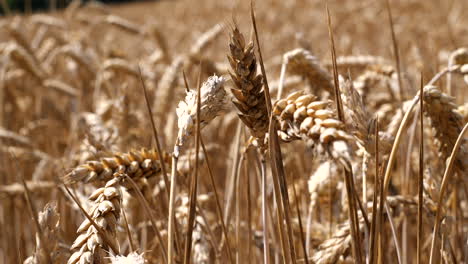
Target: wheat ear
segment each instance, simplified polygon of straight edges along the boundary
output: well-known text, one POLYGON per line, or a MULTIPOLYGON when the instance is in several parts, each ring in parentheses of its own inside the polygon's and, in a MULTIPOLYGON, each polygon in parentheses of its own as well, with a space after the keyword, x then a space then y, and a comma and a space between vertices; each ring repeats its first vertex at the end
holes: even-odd
MULTIPOLYGON (((40 225, 43 236, 44 241, 39 240, 41 239, 36 238, 36 249, 34 255, 25 260, 24 264, 47 263, 47 258, 44 254, 50 254, 50 260, 53 262, 50 264, 57 264, 64 263, 65 259, 65 252, 59 248, 60 228, 60 215, 57 210, 57 205, 54 203, 48 203, 44 208, 39 214, 38 220, 40 225)), ((36 234, 36 237, 39 237, 39 234, 36 234)))
MULTIPOLYGON (((283 55, 283 63, 281 73, 283 77, 286 67, 291 73, 299 75, 307 79, 312 91, 316 92, 322 89, 326 90, 329 94, 333 94, 333 90, 332 77, 327 71, 320 66, 318 59, 314 56, 307 50, 300 48, 288 52, 283 55)), ((283 85, 281 79, 280 81, 278 92, 278 99, 280 99, 283 85)))
MULTIPOLYGON (((224 86, 225 78, 214 75, 208 78, 208 80, 202 85, 201 90, 200 121, 201 129, 214 119, 214 118, 222 113, 226 109, 227 101, 227 95, 224 86)), ((193 133, 195 129, 197 106, 197 99, 196 91, 190 90, 187 91, 185 101, 180 101, 176 110, 178 118, 178 126, 179 130, 178 135, 178 143, 181 147, 185 142, 193 133)))
POLYGON ((81 165, 74 169, 64 177, 64 181, 67 183, 88 182, 97 181, 97 180, 106 181, 114 177, 114 172, 123 171, 132 178, 135 179, 152 176, 161 172, 161 165, 159 156, 155 150, 142 149, 139 151, 133 151, 123 154, 115 152, 114 157, 103 158, 98 161, 89 161, 85 164, 81 165))
POLYGON ((27 50, 20 46, 12 43, 5 48, 5 53, 11 58, 22 68, 33 76, 40 82, 41 82, 45 79, 47 75, 45 71, 37 61, 34 57, 35 56, 27 51, 27 50))
POLYGON ((87 219, 81 224, 77 230, 79 234, 70 249, 75 251, 68 260, 67 264, 73 264, 78 263, 82 264, 93 263, 102 261, 104 252, 118 245, 116 234, 117 223, 120 216, 122 195, 119 189, 120 178, 113 178, 106 183, 105 187, 100 188, 93 192, 89 197, 93 204, 88 213, 94 222, 100 229, 106 233, 108 239, 110 239, 109 243, 113 243, 113 247, 104 242, 102 235, 94 225, 87 219))
POLYGON ((329 106, 329 102, 317 101, 315 96, 311 95, 305 95, 300 91, 291 94, 284 99, 277 101, 274 106, 272 114, 277 118, 280 124, 280 129, 279 134, 281 139, 285 141, 290 141, 296 139, 301 139, 312 143, 312 146, 317 147, 320 153, 324 151, 331 155, 331 157, 340 161, 349 169, 349 162, 351 159, 351 155, 349 143, 353 138, 344 130, 344 124, 335 117, 335 113, 329 106))
MULTIPOLYGON (((434 86, 425 86, 423 97, 424 102, 427 106, 425 109, 425 115, 429 118, 431 127, 435 138, 435 143, 438 148, 439 153, 439 157, 445 160, 449 157, 454 146, 457 138, 462 129, 462 116, 456 112, 457 106, 454 102, 454 98, 442 92, 434 86)), ((468 151, 465 145, 462 145, 455 161, 455 168, 460 172, 465 172, 468 167, 468 151)))
POLYGON ((262 88, 262 75, 257 73, 257 61, 254 52, 254 47, 253 42, 246 44, 244 37, 240 32, 236 26, 231 32, 229 45, 230 51, 228 58, 231 68, 230 75, 236 87, 231 90, 235 98, 233 102, 239 111, 239 116, 242 121, 250 130, 253 137, 259 139, 262 144, 268 129, 268 116, 267 107, 262 88))
MULTIPOLYGON (((326 240, 319 246, 318 250, 312 257, 313 263, 318 264, 328 264, 337 263, 340 257, 344 255, 346 251, 348 251, 351 245, 352 239, 350 226, 348 222, 345 223, 339 227, 339 228, 331 238, 326 240)), ((364 222, 362 217, 359 217, 360 227, 364 227, 364 222)))

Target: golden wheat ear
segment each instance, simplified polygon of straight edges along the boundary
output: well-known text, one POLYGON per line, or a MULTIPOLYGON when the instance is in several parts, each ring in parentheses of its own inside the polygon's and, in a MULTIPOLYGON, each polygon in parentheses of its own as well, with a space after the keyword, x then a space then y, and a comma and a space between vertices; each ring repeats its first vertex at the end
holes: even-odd
POLYGON ((318 101, 314 95, 304 95, 302 91, 292 93, 284 99, 277 101, 274 106, 272 114, 280 122, 280 129, 279 134, 282 140, 289 141, 296 139, 301 139, 309 142, 321 152, 330 154, 335 159, 341 161, 346 168, 349 168, 349 163, 351 159, 351 152, 350 143, 353 137, 346 132, 344 123, 340 121, 335 117, 335 113, 329 106, 329 102, 318 101))
POLYGON ((103 260, 104 252, 110 249, 114 249, 118 242, 116 235, 117 224, 120 217, 122 196, 119 187, 119 180, 112 179, 107 182, 105 186, 94 191, 89 197, 92 202, 92 206, 88 212, 89 215, 97 226, 101 229, 102 233, 94 226, 90 220, 86 219, 77 229, 78 236, 70 248, 74 252, 70 257, 67 264, 73 264, 78 263, 83 264, 99 262, 103 260), (113 245, 108 245, 103 236, 107 237, 113 245))
POLYGON ((252 42, 246 44, 244 37, 234 24, 230 37, 228 60, 231 68, 230 75, 235 87, 231 89, 234 98, 233 103, 239 111, 238 115, 242 121, 249 129, 253 137, 261 140, 262 142, 268 129, 268 116, 267 107, 263 91, 262 75, 257 73, 257 62, 254 51, 254 46, 252 42))
MULTIPOLYGON (((457 112, 457 106, 454 101, 454 98, 442 92, 434 86, 427 86, 424 88, 423 99, 426 105, 425 110, 426 115, 429 119, 431 128, 433 132, 435 143, 438 149, 438 154, 444 161, 449 157, 457 139, 462 130, 462 121, 463 117, 457 112)), ((461 146, 461 148, 456 158, 455 165, 456 171, 464 172, 468 167, 468 151, 465 144, 461 146)))
POLYGON ((159 156, 155 150, 142 149, 139 151, 131 151, 127 153, 114 153, 113 157, 102 158, 100 161, 89 161, 85 164, 79 166, 63 177, 64 182, 68 184, 71 183, 84 182, 86 183, 96 181, 107 181, 113 178, 115 172, 122 170, 130 176, 135 179, 143 177, 147 177, 161 172, 161 165, 159 156))

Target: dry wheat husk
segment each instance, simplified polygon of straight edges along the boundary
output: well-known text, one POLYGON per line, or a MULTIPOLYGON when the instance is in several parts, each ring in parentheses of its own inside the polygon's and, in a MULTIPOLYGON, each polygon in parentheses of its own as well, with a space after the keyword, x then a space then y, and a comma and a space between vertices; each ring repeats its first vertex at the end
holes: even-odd
MULTIPOLYGON (((201 86, 200 93, 200 129, 201 129, 214 119, 217 116, 222 114, 222 112, 226 110, 228 100, 224 86, 225 78, 214 75, 208 78, 206 82, 201 86)), ((184 101, 180 101, 176 110, 178 118, 178 128, 179 128, 177 141, 180 146, 184 144, 186 140, 190 138, 195 129, 197 114, 197 95, 196 91, 191 90, 186 92, 186 97, 184 101)))

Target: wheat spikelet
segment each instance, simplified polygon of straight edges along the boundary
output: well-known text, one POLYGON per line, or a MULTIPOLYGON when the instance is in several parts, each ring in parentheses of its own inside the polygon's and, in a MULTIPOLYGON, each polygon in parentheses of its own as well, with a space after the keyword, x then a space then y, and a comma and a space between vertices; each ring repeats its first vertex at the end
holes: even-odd
POLYGON ((316 97, 312 95, 305 95, 301 92, 294 92, 285 98, 278 101, 274 105, 272 114, 279 120, 280 126, 279 134, 282 140, 289 141, 296 139, 302 139, 306 141, 311 142, 313 147, 317 147, 319 152, 327 152, 334 158, 340 160, 348 169, 351 156, 349 142, 353 139, 348 133, 344 131, 344 124, 336 118, 334 111, 330 109, 328 102, 320 101, 316 101, 316 97))
POLYGON ((320 66, 319 60, 314 56, 307 50, 301 48, 299 49, 291 50, 283 55, 283 63, 287 65, 287 69, 292 73, 307 78, 309 84, 314 92, 320 91, 322 89, 326 90, 328 93, 333 94, 334 87, 332 83, 332 78, 328 72, 320 66))
MULTIPOLYGON (((150 150, 143 149, 139 151, 131 151, 125 154, 115 153, 113 157, 102 158, 100 161, 89 161, 85 164, 77 167, 64 177, 64 181, 68 183, 100 181, 106 181, 114 177, 114 174, 118 171, 126 173, 130 177, 135 179, 152 176, 161 172, 161 165, 157 153, 154 149, 150 150)), ((166 157, 162 160, 166 161, 166 157)))
POLYGON ((43 61, 47 58, 47 57, 57 46, 57 42, 55 39, 51 38, 48 38, 43 41, 41 46, 37 48, 37 52, 36 52, 38 60, 43 61))
POLYGON ((31 44, 31 48, 35 50, 37 50, 39 46, 43 43, 44 39, 45 39, 48 32, 48 27, 44 25, 38 25, 38 28, 32 39, 31 44))
POLYGON ((20 67, 28 72, 33 76, 40 82, 46 78, 46 73, 44 69, 39 65, 33 55, 27 52, 27 50, 18 45, 12 43, 5 49, 5 53, 17 63, 20 67))
POLYGON ((107 122, 112 116, 112 104, 103 105, 106 101, 102 100, 96 107, 96 113, 82 113, 79 118, 77 126, 78 130, 77 132, 78 138, 86 137, 80 144, 80 163, 90 160, 96 159, 99 157, 107 157, 112 156, 111 152, 116 150, 114 145, 118 145, 121 139, 118 128, 111 122, 107 122))
MULTIPOLYGON (((350 227, 349 222, 344 223, 346 224, 341 225, 331 238, 326 240, 319 245, 318 251, 314 253, 312 257, 313 263, 318 264, 333 264, 338 262, 339 258, 343 256, 349 249, 351 245, 352 240, 350 227)), ((364 226, 363 221, 363 217, 359 216, 360 227, 364 226)))
MULTIPOLYGON (((438 148, 439 153, 439 157, 445 160, 449 157, 454 146, 456 140, 461 132, 462 124, 462 116, 455 111, 457 107, 454 102, 454 98, 443 93, 434 86, 425 86, 424 91, 423 100, 426 105, 425 110, 425 114, 429 117, 431 126, 435 139, 435 143, 438 148)), ((455 164, 456 168, 461 172, 464 173, 468 167, 468 152, 465 145, 462 145, 458 154, 455 164)))
POLYGON ((229 46, 230 50, 228 57, 232 72, 229 73, 236 87, 231 90, 236 100, 233 101, 240 113, 238 115, 245 125, 249 128, 251 133, 254 138, 258 138, 262 142, 268 129, 268 115, 266 103, 263 93, 262 86, 262 75, 257 73, 257 63, 253 48, 253 43, 246 44, 244 37, 240 32, 237 27, 234 27, 231 33, 229 46))
POLYGON ((49 264, 60 264, 66 262, 66 252, 59 247, 60 231, 60 215, 57 210, 57 205, 54 203, 47 203, 42 212, 39 213, 38 221, 41 229, 43 242, 39 237, 39 233, 36 234, 36 249, 33 255, 24 261, 24 264, 46 264, 48 259, 46 254, 50 254, 50 260, 53 262, 49 264))
POLYGON ((82 49, 79 45, 73 44, 69 44, 54 50, 47 58, 44 63, 46 65, 51 66, 53 62, 55 62, 58 57, 62 55, 69 57, 84 69, 91 75, 94 75, 97 70, 97 68, 93 63, 92 58, 88 54, 84 53, 82 49))
MULTIPOLYGON (((319 166, 313 173, 309 178, 308 183, 308 188, 310 196, 309 212, 314 212, 317 202, 319 202, 321 197, 326 197, 332 185, 333 186, 337 186, 340 180, 341 180, 339 170, 336 165, 329 161, 323 161, 319 166)), ((310 221, 307 222, 310 224, 310 221)))
POLYGON ((340 75, 340 83, 341 95, 344 111, 345 116, 346 124, 351 132, 355 136, 366 149, 370 151, 367 144, 369 127, 371 118, 370 114, 367 110, 364 104, 363 99, 354 87, 352 82, 349 80, 344 80, 340 75))
POLYGON ((26 52, 32 56, 30 57, 34 60, 34 64, 38 64, 38 62, 34 56, 34 54, 35 54, 30 45, 30 41, 28 41, 26 37, 20 29, 19 21, 13 21, 13 22, 10 26, 6 27, 7 31, 12 37, 15 41, 15 45, 16 44, 22 47, 26 52))
POLYGON ((394 82, 396 81, 393 67, 389 66, 382 65, 378 65, 369 69, 362 74, 355 80, 353 84, 356 89, 363 97, 365 102, 367 101, 367 97, 370 93, 374 93, 388 91, 391 97, 395 98, 396 83, 394 82))
POLYGON ((119 183, 120 179, 115 178, 108 181, 105 186, 94 191, 89 197, 93 204, 88 213, 97 225, 105 232, 108 239, 112 239, 107 243, 113 243, 113 247, 104 242, 103 234, 100 233, 91 223, 87 218, 80 226, 77 231, 79 235, 74 242, 70 249, 75 251, 70 257, 67 264, 73 264, 78 263, 83 264, 101 262, 105 251, 115 247, 118 243, 116 236, 117 223, 120 217, 122 196, 119 187, 119 183))
MULTIPOLYGON (((208 78, 208 80, 202 85, 200 93, 201 98, 200 105, 200 127, 201 129, 210 122, 223 111, 226 109, 227 101, 227 95, 224 86, 225 78, 214 75, 208 78)), ((178 135, 178 143, 181 147, 185 142, 193 133, 195 129, 197 113, 197 92, 192 90, 187 92, 185 100, 180 102, 176 110, 178 118, 178 126, 179 130, 178 135)))

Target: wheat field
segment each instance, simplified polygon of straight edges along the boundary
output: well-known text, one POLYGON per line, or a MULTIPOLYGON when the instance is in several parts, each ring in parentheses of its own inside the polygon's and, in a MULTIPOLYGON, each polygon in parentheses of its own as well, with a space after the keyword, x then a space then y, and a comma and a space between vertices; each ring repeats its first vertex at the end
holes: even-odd
MULTIPOLYGON (((106 5, 93 1, 85 3, 74 0, 63 10, 29 14, 8 14, 0 19, 0 262, 29 264, 144 263, 292 263, 322 264, 341 263, 468 263, 468 15, 468 2, 460 0, 307 1, 303 0, 227 1, 206 0, 150 1, 120 5, 106 5)), ((0 1, 5 11, 8 2, 0 1)))

